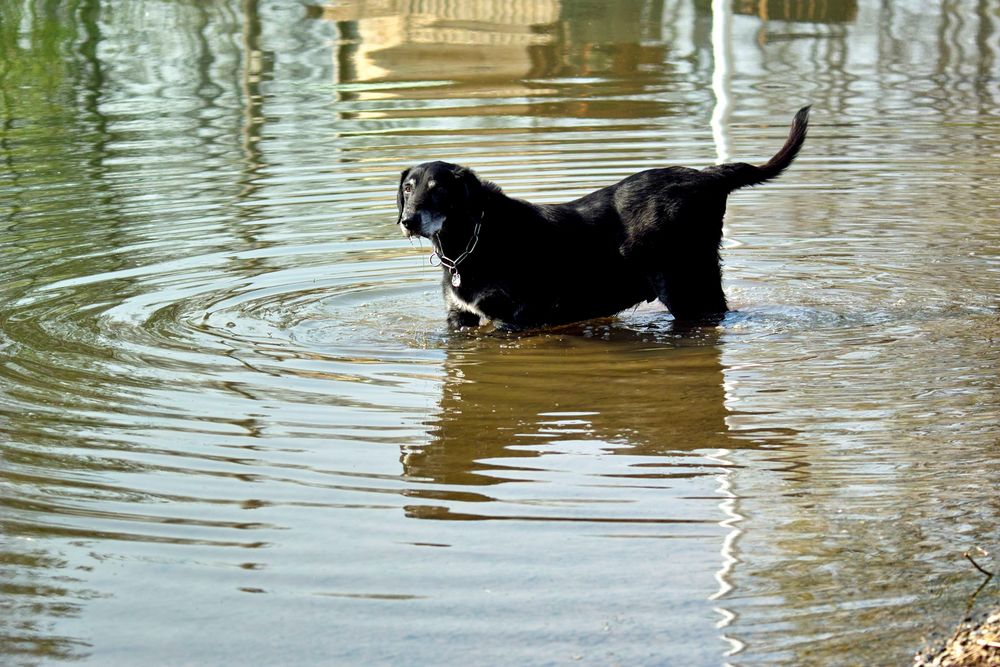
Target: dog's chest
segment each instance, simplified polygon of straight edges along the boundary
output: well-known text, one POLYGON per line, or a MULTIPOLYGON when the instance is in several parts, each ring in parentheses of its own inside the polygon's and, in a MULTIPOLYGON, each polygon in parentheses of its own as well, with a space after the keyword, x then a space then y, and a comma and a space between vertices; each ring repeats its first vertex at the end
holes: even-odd
POLYGON ((490 319, 477 305, 474 300, 471 302, 464 299, 459 295, 456 288, 452 287, 447 287, 445 291, 447 300, 450 306, 475 314, 482 318, 490 319))

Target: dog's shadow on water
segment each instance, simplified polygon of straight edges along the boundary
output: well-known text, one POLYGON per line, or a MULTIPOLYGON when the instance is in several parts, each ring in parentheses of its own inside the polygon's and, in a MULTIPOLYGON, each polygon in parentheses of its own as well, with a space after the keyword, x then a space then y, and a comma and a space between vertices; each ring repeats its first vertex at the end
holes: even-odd
POLYGON ((430 483, 479 486, 505 482, 506 458, 513 467, 527 465, 527 459, 543 455, 547 445, 574 442, 597 453, 621 453, 637 456, 656 456, 680 452, 757 447, 766 436, 743 430, 733 434, 726 422, 734 413, 728 408, 721 345, 722 330, 718 327, 632 326, 613 320, 600 321, 529 334, 451 335, 446 344, 445 376, 438 410, 427 422, 429 441, 424 445, 403 447, 401 459, 406 477, 430 483))

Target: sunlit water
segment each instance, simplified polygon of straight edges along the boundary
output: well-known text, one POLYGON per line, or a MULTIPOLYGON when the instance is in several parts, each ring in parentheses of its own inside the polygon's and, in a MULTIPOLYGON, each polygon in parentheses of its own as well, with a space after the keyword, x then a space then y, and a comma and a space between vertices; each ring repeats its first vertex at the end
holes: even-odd
MULTIPOLYGON (((700 665, 905 664, 924 638, 962 618, 981 578, 961 554, 1000 548, 1000 306, 1000 16, 990 2, 802 3, 648 1, 292 3, 155 1, 39 3, 0 4, 0 247, 0 656, 5 664, 487 664, 700 665), (676 332, 664 310, 649 304, 614 318, 523 336, 449 334, 429 246, 405 242, 394 225, 398 171, 414 162, 443 158, 469 165, 517 196, 548 202, 571 199, 640 169, 668 164, 705 166, 721 157, 762 162, 780 146, 795 108, 812 102, 814 127, 799 160, 780 180, 730 198, 724 255, 732 312, 718 328, 676 332)), ((995 584, 975 596, 974 610, 998 603, 995 584)))

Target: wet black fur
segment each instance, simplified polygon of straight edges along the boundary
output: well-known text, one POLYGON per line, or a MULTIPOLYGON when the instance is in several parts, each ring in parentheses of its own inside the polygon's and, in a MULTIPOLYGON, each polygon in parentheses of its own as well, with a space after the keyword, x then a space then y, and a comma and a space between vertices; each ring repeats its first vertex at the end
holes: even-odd
POLYGON ((437 251, 454 260, 468 248, 477 220, 482 226, 474 250, 458 267, 461 285, 453 288, 446 268, 443 283, 451 327, 477 326, 482 323, 479 313, 503 328, 532 328, 612 315, 658 297, 678 321, 718 320, 728 309, 721 283, 720 245, 727 195, 735 189, 755 185, 778 176, 795 158, 806 136, 809 106, 796 113, 785 145, 764 165, 729 163, 701 169, 674 167, 647 170, 565 204, 534 204, 506 196, 497 185, 480 179, 471 169, 444 162, 423 163, 402 172, 398 195, 399 223, 406 234, 430 237, 437 251), (437 232, 431 220, 443 223, 437 232))

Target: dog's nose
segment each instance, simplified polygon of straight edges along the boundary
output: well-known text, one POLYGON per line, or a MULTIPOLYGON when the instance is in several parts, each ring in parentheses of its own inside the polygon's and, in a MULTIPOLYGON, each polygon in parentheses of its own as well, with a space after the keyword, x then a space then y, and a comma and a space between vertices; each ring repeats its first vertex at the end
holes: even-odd
POLYGON ((400 224, 406 229, 412 231, 416 231, 419 227, 419 216, 415 215, 412 215, 408 217, 400 220, 400 224))

